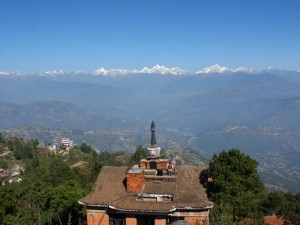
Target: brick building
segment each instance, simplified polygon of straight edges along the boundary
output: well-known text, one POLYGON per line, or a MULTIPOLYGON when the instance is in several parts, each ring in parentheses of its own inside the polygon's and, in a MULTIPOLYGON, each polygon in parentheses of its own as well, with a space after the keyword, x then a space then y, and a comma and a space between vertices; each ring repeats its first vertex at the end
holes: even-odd
MULTIPOLYGON (((205 225, 209 224, 209 210, 214 206, 207 198, 206 191, 200 183, 200 175, 204 168, 183 165, 175 167, 174 173, 168 174, 168 160, 160 158, 160 154, 154 151, 158 149, 157 145, 152 143, 149 149, 149 157, 140 161, 139 164, 130 168, 126 167, 115 167, 107 166, 102 168, 91 194, 78 202, 87 206, 87 225, 166 225, 176 221, 188 222, 193 225, 205 225)), ((152 132, 152 140, 154 140, 152 132)))

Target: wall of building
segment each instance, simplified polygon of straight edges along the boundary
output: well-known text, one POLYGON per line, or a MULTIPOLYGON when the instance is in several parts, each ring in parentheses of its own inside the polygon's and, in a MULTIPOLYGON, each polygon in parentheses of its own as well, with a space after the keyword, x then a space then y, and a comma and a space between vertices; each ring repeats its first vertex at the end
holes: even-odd
POLYGON ((155 225, 166 225, 167 222, 166 218, 162 217, 156 217, 155 220, 155 225))
POLYGON ((126 225, 136 225, 137 224, 137 220, 136 217, 132 216, 127 216, 126 219, 126 225))
POLYGON ((142 173, 130 173, 126 175, 126 182, 127 192, 130 192, 137 193, 142 191, 142 189, 144 181, 144 174, 142 173))
POLYGON ((109 223, 109 217, 105 212, 104 210, 87 210, 87 225, 108 225, 109 223))
POLYGON ((156 163, 156 169, 160 170, 167 169, 167 167, 168 161, 163 159, 155 159, 151 160, 141 160, 139 164, 139 167, 143 169, 150 169, 150 163, 156 163))
MULTIPOLYGON (((193 225, 208 225, 209 223, 209 214, 208 210, 203 212, 177 212, 171 216, 178 217, 183 217, 185 221, 189 222, 193 225)), ((109 217, 105 212, 104 210, 87 210, 87 225, 109 225, 109 217)), ((137 225, 137 219, 135 215, 130 215, 126 216, 126 225, 137 225)), ((155 219, 155 225, 166 225, 167 221, 166 217, 162 216, 157 216, 155 219)))
POLYGON ((184 220, 192 224, 193 225, 208 225, 209 223, 209 211, 207 210, 208 211, 198 212, 176 212, 171 216, 180 217, 184 217, 184 220))

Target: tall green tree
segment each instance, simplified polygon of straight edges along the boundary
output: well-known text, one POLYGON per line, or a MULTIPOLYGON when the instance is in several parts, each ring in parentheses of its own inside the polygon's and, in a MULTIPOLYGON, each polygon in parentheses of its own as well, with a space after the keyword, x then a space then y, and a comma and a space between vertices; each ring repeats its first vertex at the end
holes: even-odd
POLYGON ((213 156, 209 164, 209 172, 213 179, 213 182, 208 187, 209 198, 215 203, 217 211, 219 209, 219 215, 231 215, 231 220, 233 222, 242 218, 250 218, 257 219, 260 215, 259 209, 264 191, 264 187, 257 173, 257 161, 253 159, 236 149, 232 149, 227 151, 223 151, 218 155, 213 156))
POLYGON ((82 152, 89 154, 91 151, 92 153, 92 149, 93 150, 91 146, 87 145, 86 143, 82 143, 79 147, 82 152))
POLYGON ((137 163, 142 159, 144 159, 148 157, 148 153, 147 149, 141 146, 138 146, 135 153, 133 155, 131 161, 131 163, 137 163))
POLYGON ((66 163, 61 159, 60 159, 56 158, 58 159, 53 159, 49 167, 49 172, 53 186, 57 186, 65 181, 74 179, 75 177, 75 175, 71 168, 69 167, 67 163, 66 163))

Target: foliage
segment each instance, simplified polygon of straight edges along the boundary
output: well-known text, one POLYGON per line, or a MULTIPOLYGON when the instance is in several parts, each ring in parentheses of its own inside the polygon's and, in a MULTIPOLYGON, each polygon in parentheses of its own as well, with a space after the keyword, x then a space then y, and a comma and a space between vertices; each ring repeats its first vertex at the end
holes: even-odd
POLYGON ((39 158, 37 157, 35 157, 32 159, 31 166, 35 168, 36 167, 39 165, 39 158))
POLYGON ((131 162, 132 164, 137 163, 142 159, 146 159, 148 157, 148 153, 147 149, 141 146, 138 146, 135 153, 133 155, 131 159, 131 162))
POLYGON ((92 150, 91 146, 87 145, 86 143, 82 143, 79 148, 80 148, 81 151, 88 154, 92 152, 92 150))
POLYGON ((38 147, 39 143, 38 139, 34 139, 33 141, 32 139, 32 144, 34 149, 36 149, 38 147))
POLYGON ((52 185, 53 187, 57 186, 67 180, 71 180, 75 178, 75 176, 73 172, 66 162, 58 158, 54 158, 51 163, 49 167, 49 173, 52 185))
POLYGON ((2 138, 1 145, 13 151, 11 159, 0 160, 1 167, 11 167, 17 160, 20 165, 25 165, 25 170, 22 174, 22 181, 18 183, 13 183, 9 185, 0 186, 0 224, 6 225, 19 224, 85 224, 85 212, 84 207, 78 204, 78 200, 82 198, 88 194, 102 166, 107 165, 111 165, 115 166, 122 165, 128 165, 129 159, 129 154, 122 152, 111 153, 107 152, 98 153, 88 145, 84 143, 70 150, 69 154, 63 155, 56 155, 51 153, 45 148, 40 147, 37 139, 30 142, 22 139, 14 138, 2 138))
POLYGON ((34 152, 33 143, 28 141, 26 141, 21 138, 22 139, 16 138, 6 138, 8 139, 2 138, 2 143, 8 147, 10 151, 12 151, 14 155, 14 157, 18 160, 22 159, 26 159, 33 158, 34 152))
POLYGON ((117 166, 128 165, 128 154, 124 152, 120 151, 120 152, 109 153, 111 152, 104 151, 104 152, 99 153, 99 160, 100 166, 108 165, 113 166, 117 166))
POLYGON ((0 196, 1 200, 0 209, 0 224, 67 224, 70 214, 71 216, 72 224, 76 224, 78 220, 83 218, 85 216, 79 212, 81 212, 81 207, 77 203, 78 200, 86 195, 88 190, 80 187, 79 183, 65 166, 62 159, 44 159, 40 160, 40 164, 33 170, 29 170, 24 176, 22 182, 14 183, 0 187, 0 196), (58 182, 53 183, 53 165, 57 165, 61 170, 58 178, 58 182), (50 164, 45 161, 51 160, 50 164))
POLYGON ((2 168, 6 169, 8 166, 7 162, 3 159, 0 159, 0 168, 2 168))
POLYGON ((249 218, 256 219, 261 216, 258 210, 262 199, 264 188, 256 170, 257 166, 257 162, 236 149, 230 149, 232 150, 222 152, 218 155, 213 156, 209 164, 209 172, 213 179, 213 182, 208 185, 208 190, 209 198, 215 203, 216 207, 220 214, 231 215, 231 221, 236 221, 243 218, 249 218))
POLYGON ((266 215, 275 214, 279 216, 283 216, 289 222, 290 222, 295 225, 300 225, 300 193, 296 194, 295 194, 288 192, 275 191, 268 194, 262 206, 262 209, 266 215))

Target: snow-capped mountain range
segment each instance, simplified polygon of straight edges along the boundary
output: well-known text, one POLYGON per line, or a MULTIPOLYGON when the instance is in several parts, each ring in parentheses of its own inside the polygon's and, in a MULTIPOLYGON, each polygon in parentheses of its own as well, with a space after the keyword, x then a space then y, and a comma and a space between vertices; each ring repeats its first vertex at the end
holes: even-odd
POLYGON ((182 75, 186 73, 186 72, 178 67, 172 67, 170 68, 160 65, 157 64, 151 68, 145 67, 144 68, 140 70, 134 69, 135 70, 121 69, 112 69, 106 70, 106 69, 102 67, 94 72, 94 75, 117 75, 136 74, 159 74, 166 75, 164 74, 178 75, 182 75))
POLYGON ((231 69, 224 66, 224 67, 221 66, 217 64, 214 65, 209 67, 207 67, 194 73, 196 74, 200 74, 217 73, 233 73, 238 72, 254 74, 264 73, 269 72, 274 70, 278 70, 271 67, 263 68, 252 68, 240 67, 235 69, 231 69))
MULTIPOLYGON (((195 75, 216 74, 237 73, 260 74, 264 73, 288 71, 290 70, 276 69, 271 67, 263 68, 251 68, 241 67, 233 69, 217 64, 204 68, 195 72, 189 72, 185 70, 178 67, 168 67, 161 65, 157 64, 151 68, 145 67, 141 69, 116 69, 114 68, 110 69, 106 69, 102 67, 96 70, 92 73, 87 73, 82 70, 79 70, 71 72, 67 72, 63 70, 55 70, 38 73, 38 75, 43 76, 55 76, 71 74, 84 74, 103 75, 105 76, 110 75, 114 75, 114 76, 118 75, 139 74, 144 74, 177 75, 195 75)), ((25 73, 17 72, 12 72, 0 71, 0 76, 17 75, 22 75, 25 73)), ((295 70, 294 72, 300 72, 300 70, 295 70)))

